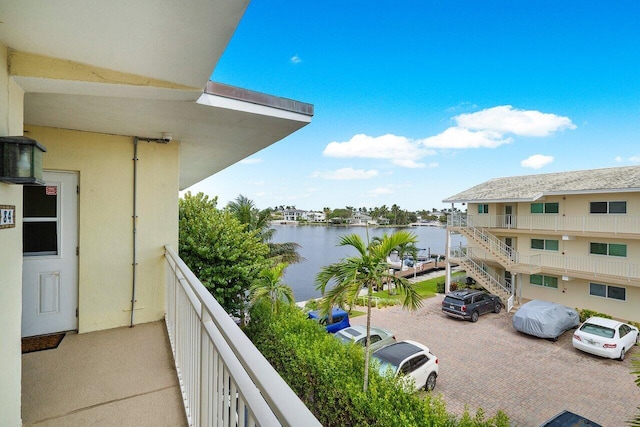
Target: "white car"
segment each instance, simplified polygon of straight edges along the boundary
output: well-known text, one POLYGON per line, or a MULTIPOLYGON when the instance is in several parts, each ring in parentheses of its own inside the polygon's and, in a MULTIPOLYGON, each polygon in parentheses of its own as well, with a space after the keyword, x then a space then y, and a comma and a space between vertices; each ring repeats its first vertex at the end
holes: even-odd
MULTIPOLYGON (((366 329, 366 325, 353 325, 349 327, 336 332, 335 336, 343 343, 355 343, 365 348, 366 329)), ((373 352, 386 346, 395 343, 396 339, 393 333, 383 328, 371 327, 370 330, 370 350, 373 352)))
POLYGON ((634 326, 614 320, 598 317, 591 317, 584 322, 576 331, 573 336, 572 343, 574 348, 602 357, 614 359, 624 360, 625 353, 631 349, 639 341, 639 330, 634 326))
POLYGON ((438 359, 427 347, 417 342, 405 340, 392 344, 374 352, 372 358, 379 363, 379 371, 381 375, 405 376, 412 384, 415 391, 423 388, 427 391, 431 391, 435 387, 437 378, 439 371, 438 359))

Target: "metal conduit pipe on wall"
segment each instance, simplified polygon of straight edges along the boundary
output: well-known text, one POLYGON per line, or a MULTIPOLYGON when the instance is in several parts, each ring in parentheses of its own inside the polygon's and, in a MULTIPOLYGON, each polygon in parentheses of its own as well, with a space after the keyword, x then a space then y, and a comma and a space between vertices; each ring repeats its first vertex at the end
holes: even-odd
POLYGON ((134 136, 133 141, 133 196, 132 219, 132 248, 133 252, 132 259, 132 285, 131 308, 130 327, 134 327, 134 312, 136 301, 137 263, 137 222, 138 218, 137 213, 137 186, 138 164, 138 141, 153 142, 164 144, 169 143, 172 139, 172 133, 162 132, 162 138, 143 138, 134 136))

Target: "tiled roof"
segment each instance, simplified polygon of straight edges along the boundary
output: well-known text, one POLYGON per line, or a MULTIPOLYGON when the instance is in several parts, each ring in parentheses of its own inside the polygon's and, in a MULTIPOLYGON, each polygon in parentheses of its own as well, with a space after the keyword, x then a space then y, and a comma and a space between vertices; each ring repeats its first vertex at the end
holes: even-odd
POLYGON ((551 195, 583 193, 595 193, 629 191, 640 191, 640 166, 629 166, 624 167, 597 169, 500 178, 496 178, 485 182, 443 200, 443 202, 461 202, 522 201, 535 200, 546 195, 551 195))

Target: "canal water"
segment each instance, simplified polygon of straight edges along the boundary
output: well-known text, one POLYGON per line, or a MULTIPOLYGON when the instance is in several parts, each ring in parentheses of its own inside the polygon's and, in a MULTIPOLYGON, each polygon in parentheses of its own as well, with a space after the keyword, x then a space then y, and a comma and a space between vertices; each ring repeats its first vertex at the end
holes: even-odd
MULTIPOLYGON (((399 229, 393 228, 367 228, 362 226, 348 227, 274 225, 271 227, 276 230, 273 241, 277 243, 288 242, 295 242, 301 246, 298 251, 305 260, 301 263, 288 266, 283 277, 283 282, 292 288, 296 301, 304 301, 322 296, 315 286, 315 278, 322 267, 337 262, 345 257, 357 255, 355 249, 349 246, 345 247, 337 246, 340 236, 358 233, 366 242, 368 230, 370 239, 376 236, 380 237, 385 233, 390 234, 399 229)), ((421 250, 419 255, 434 254, 445 254, 446 229, 442 227, 422 227, 410 227, 401 229, 414 233, 417 237, 418 242, 416 246, 421 250)), ((452 245, 464 244, 464 238, 459 235, 452 235, 452 245)))

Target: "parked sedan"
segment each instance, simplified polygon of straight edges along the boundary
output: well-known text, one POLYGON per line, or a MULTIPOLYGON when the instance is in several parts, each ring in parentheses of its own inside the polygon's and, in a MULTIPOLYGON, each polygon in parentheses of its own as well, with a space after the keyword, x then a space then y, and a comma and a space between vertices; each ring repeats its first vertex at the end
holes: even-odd
MULTIPOLYGON (((362 325, 354 325, 339 331, 334 335, 342 342, 345 343, 355 343, 364 347, 366 342, 366 326, 362 325)), ((374 327, 370 327, 370 348, 372 352, 391 344, 397 341, 396 340, 395 336, 389 331, 385 329, 374 327)))
POLYGON ((624 360, 625 354, 629 349, 639 341, 639 330, 634 326, 614 320, 598 317, 591 317, 584 322, 573 335, 572 343, 574 348, 602 357, 614 359, 624 360))
POLYGON ((379 371, 381 375, 403 376, 411 382, 415 391, 423 388, 427 391, 431 391, 435 387, 437 378, 439 371, 438 359, 427 347, 417 342, 405 340, 387 346, 373 353, 372 358, 379 363, 379 371))

